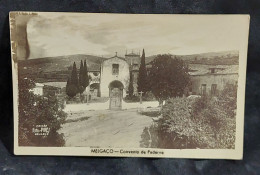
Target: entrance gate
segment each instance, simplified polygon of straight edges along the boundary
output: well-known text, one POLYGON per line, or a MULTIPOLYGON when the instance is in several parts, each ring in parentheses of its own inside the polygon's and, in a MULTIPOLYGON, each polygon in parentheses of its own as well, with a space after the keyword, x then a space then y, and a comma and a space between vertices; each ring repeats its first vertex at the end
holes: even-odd
POLYGON ((119 81, 114 81, 110 83, 109 88, 110 104, 110 109, 112 110, 121 109, 122 105, 123 91, 123 84, 119 81))

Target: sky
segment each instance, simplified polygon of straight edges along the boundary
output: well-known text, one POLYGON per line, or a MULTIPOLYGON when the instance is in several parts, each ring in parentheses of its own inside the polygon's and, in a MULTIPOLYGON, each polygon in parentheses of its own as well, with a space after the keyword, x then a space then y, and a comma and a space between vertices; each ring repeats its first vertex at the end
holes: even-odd
POLYGON ((80 54, 87 54, 107 57, 112 56, 117 52, 119 56, 123 56, 127 52, 134 52, 139 53, 144 47, 146 56, 158 54, 166 54, 185 55, 209 52, 213 52, 233 50, 240 50, 240 43, 244 41, 240 30, 244 23, 241 19, 233 15, 226 16, 220 15, 209 15, 205 16, 199 15, 148 15, 104 14, 64 13, 40 13, 32 18, 27 22, 27 37, 30 50, 29 59, 67 55, 80 54))

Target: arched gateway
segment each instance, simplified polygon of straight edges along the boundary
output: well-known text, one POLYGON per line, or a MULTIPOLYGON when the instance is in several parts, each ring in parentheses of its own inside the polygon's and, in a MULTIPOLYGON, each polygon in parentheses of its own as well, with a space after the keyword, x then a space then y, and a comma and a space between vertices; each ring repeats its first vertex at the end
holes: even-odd
POLYGON ((114 81, 112 81, 109 85, 109 92, 110 102, 109 109, 121 109, 122 105, 123 91, 124 86, 123 85, 120 81, 116 80, 114 81))

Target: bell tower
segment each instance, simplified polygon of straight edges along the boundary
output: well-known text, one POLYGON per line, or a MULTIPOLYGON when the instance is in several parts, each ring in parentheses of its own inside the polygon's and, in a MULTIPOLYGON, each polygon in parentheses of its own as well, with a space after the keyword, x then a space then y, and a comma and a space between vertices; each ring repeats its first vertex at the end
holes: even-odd
POLYGON ((130 73, 132 74, 133 82, 133 86, 134 90, 133 94, 137 96, 138 95, 137 82, 139 70, 140 64, 141 63, 140 52, 139 53, 135 53, 132 49, 132 52, 131 53, 127 53, 127 49, 126 51, 125 58, 126 60, 129 65, 130 73))

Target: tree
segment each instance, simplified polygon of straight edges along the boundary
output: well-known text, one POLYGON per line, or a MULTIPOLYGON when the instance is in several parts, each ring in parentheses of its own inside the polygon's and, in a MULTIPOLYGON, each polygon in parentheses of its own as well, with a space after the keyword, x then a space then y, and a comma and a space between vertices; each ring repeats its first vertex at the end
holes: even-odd
POLYGON ((79 89, 80 90, 78 77, 77 72, 77 70, 75 62, 74 62, 70 78, 69 77, 66 85, 66 94, 71 98, 73 98, 79 91, 80 93, 79 89))
POLYGON ((43 96, 35 95, 30 90, 36 86, 31 80, 18 77, 19 91, 19 102, 18 107, 19 115, 18 138, 18 142, 20 146, 64 146, 65 142, 63 138, 63 134, 58 133, 58 131, 61 127, 61 126, 65 121, 66 117, 66 113, 61 109, 65 106, 59 105, 57 98, 54 96, 48 95, 44 97, 43 96), (37 135, 33 132, 40 124, 40 126, 44 125, 50 129, 48 135, 37 135))
POLYGON ((145 62, 145 52, 143 48, 142 58, 141 56, 141 62, 139 70, 137 85, 138 85, 138 91, 141 92, 141 91, 144 92, 144 95, 147 91, 147 74, 145 62))
POLYGON ((68 78, 66 86, 66 93, 71 99, 72 97, 73 99, 74 95, 75 97, 78 92, 78 88, 73 84, 71 82, 70 78, 68 78))
POLYGON ((70 84, 74 85, 78 90, 79 88, 79 84, 77 70, 75 62, 74 62, 71 75, 70 80, 70 84))
POLYGON ((132 97, 133 95, 134 88, 133 85, 133 76, 131 72, 130 73, 129 84, 128 89, 129 97, 132 97))
POLYGON ((152 65, 151 69, 149 73, 149 81, 151 89, 151 90, 154 95, 159 101, 161 103, 162 101, 172 97, 182 96, 184 92, 184 89, 188 86, 190 82, 190 78, 188 72, 188 67, 183 60, 178 59, 176 58, 172 58, 171 55, 157 55, 157 57, 152 61, 151 65, 152 65))
POLYGON ((80 94, 82 94, 86 87, 84 87, 85 83, 84 80, 85 82, 84 77, 85 79, 84 73, 85 73, 82 60, 81 61, 79 75, 79 90, 80 94))
POLYGON ((83 84, 84 90, 89 84, 89 80, 90 80, 88 75, 88 71, 86 61, 85 59, 84 61, 83 76, 82 77, 83 81, 82 86, 83 84))

